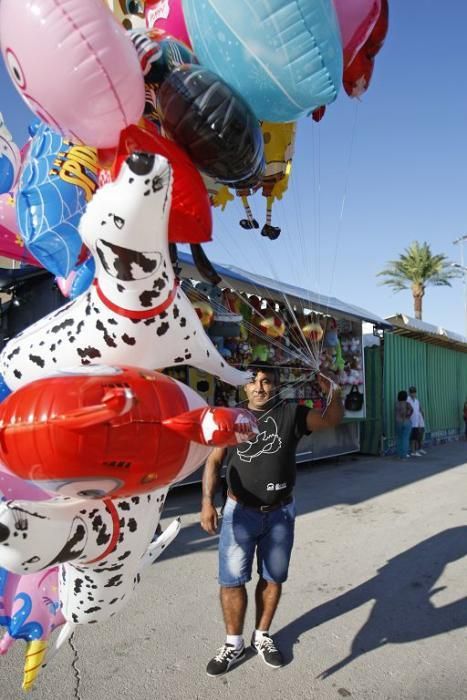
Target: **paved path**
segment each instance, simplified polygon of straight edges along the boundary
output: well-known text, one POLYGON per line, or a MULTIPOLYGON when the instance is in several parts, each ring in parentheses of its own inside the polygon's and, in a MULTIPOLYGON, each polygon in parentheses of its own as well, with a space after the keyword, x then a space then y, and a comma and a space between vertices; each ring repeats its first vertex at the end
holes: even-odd
MULTIPOLYGON (((76 653, 68 646, 42 674, 31 697, 39 699, 122 700, 241 700, 339 700, 343 698, 382 700, 462 700, 467 698, 467 443, 453 443, 432 449, 426 457, 402 462, 389 458, 350 457, 300 469, 297 487, 298 516, 295 548, 290 579, 285 587, 274 630, 288 664, 280 671, 269 670, 257 656, 250 656, 221 679, 207 678, 204 665, 224 639, 216 578, 216 539, 204 535, 198 524, 199 487, 187 487, 171 492, 162 524, 182 513, 184 526, 177 540, 148 572, 125 612, 105 625, 79 629, 74 641, 76 653)), ((24 697, 20 688, 24 645, 20 642, 0 663, 1 700, 24 697)), ((247 612, 246 637, 252 633, 253 610, 247 612)))

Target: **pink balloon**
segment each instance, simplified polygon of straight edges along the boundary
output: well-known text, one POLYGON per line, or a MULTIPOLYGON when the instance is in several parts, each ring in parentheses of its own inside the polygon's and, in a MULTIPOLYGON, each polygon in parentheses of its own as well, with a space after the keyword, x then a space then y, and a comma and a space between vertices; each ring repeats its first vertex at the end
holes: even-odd
POLYGON ((16 216, 16 209, 12 195, 10 193, 0 194, 0 255, 12 259, 35 265, 40 266, 37 260, 30 254, 20 236, 16 216))
POLYGON ((377 21, 381 11, 381 0, 333 0, 337 14, 342 37, 342 43, 344 50, 344 67, 350 63, 368 38, 377 21))
POLYGON ((6 631, 0 642, 0 654, 5 654, 17 638, 27 641, 47 641, 53 631, 65 623, 59 598, 58 566, 44 571, 25 575, 21 575, 3 571, 3 590, 0 596, 1 619, 5 622, 6 631))
MULTIPOLYGON (((0 567, 0 627, 4 627, 4 633, 0 641, 0 655, 6 654, 16 640, 21 639, 27 643, 26 652, 24 680, 23 688, 30 688, 42 664, 47 648, 48 640, 53 631, 66 622, 61 611, 61 602, 59 596, 59 570, 56 566, 39 572, 23 575, 12 573, 0 567)), ((22 499, 30 501, 43 501, 52 498, 49 494, 38 487, 13 475, 4 465, 0 462, 0 499, 13 500, 22 499)))
POLYGON ((25 500, 38 501, 49 500, 51 495, 37 486, 14 475, 9 470, 3 463, 0 463, 0 501, 2 497, 6 500, 15 500, 20 499, 25 500))
POLYGON ((67 277, 56 277, 56 281, 57 285, 61 292, 63 296, 67 298, 70 296, 74 281, 77 273, 76 270, 72 270, 67 277))
POLYGON ((177 39, 183 42, 187 47, 191 49, 191 44, 185 22, 182 5, 182 0, 146 0, 145 7, 145 11, 146 23, 149 28, 158 28, 177 39))
POLYGON ((0 4, 0 40, 1 50, 11 77, 17 89, 33 112, 55 130, 72 141, 100 148, 110 148, 117 145, 120 132, 129 125, 138 121, 144 109, 144 81, 137 55, 128 35, 104 3, 99 0, 3 0, 0 4))

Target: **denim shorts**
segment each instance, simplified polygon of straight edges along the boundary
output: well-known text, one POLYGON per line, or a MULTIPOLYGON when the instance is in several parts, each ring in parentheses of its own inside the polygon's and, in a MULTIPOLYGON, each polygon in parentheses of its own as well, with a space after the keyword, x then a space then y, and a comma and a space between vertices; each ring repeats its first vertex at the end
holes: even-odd
POLYGON ((253 561, 256 550, 258 575, 262 578, 275 583, 286 582, 293 544, 296 509, 294 501, 273 511, 264 513, 248 507, 228 498, 224 510, 219 542, 219 584, 224 587, 233 587, 243 585, 251 579, 253 561))

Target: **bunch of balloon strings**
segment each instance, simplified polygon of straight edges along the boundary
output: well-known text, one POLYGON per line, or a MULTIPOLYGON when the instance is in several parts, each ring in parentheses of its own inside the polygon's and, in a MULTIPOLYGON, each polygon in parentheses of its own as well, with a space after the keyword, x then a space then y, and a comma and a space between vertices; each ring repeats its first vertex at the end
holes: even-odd
MULTIPOLYGON (((272 241, 260 236, 257 231, 232 230, 231 225, 227 226, 224 213, 215 212, 216 235, 215 240, 220 259, 238 262, 243 269, 245 258, 254 272, 248 283, 255 297, 267 296, 267 277, 277 282, 273 294, 275 302, 262 309, 250 301, 251 295, 232 290, 238 296, 239 304, 246 305, 255 321, 243 319, 242 323, 250 339, 256 339, 279 352, 283 359, 275 364, 290 368, 297 375, 287 381, 287 387, 293 391, 321 375, 330 381, 330 389, 326 396, 325 412, 339 386, 334 377, 322 369, 322 357, 327 329, 332 316, 331 292, 335 279, 352 167, 352 161, 358 123, 359 107, 357 99, 353 104, 353 118, 349 123, 347 152, 343 152, 342 189, 335 187, 335 205, 330 215, 335 221, 334 243, 327 230, 326 234, 328 246, 325 254, 322 238, 322 150, 320 125, 310 121, 305 126, 308 143, 308 160, 311 164, 311 178, 305 183, 296 177, 301 153, 296 155, 291 174, 287 207, 279 203, 275 213, 282 228, 280 239, 272 241), (261 322, 272 317, 286 328, 284 334, 272 337, 261 328, 261 322), (283 281, 278 262, 283 269, 293 273, 293 280, 304 280, 303 288, 294 293, 283 281), (313 329, 303 329, 303 318, 324 330, 313 335, 313 329), (263 285, 258 269, 265 274, 263 285), (323 275, 325 257, 328 267, 323 275), (312 286, 315 292, 306 292, 312 286), (312 210, 304 212, 311 204, 312 210)), ((236 207, 236 215, 240 218, 244 215, 240 201, 236 198, 230 206, 236 207)), ((218 286, 230 286, 227 281, 218 286)), ((284 392, 280 387, 278 393, 284 392)))

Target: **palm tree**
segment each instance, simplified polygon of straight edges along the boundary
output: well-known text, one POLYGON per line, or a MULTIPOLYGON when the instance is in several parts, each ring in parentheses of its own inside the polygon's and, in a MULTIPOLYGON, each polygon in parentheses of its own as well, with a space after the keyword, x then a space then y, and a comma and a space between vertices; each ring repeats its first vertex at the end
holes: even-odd
POLYGON ((426 286, 430 285, 437 286, 451 286, 450 280, 460 276, 461 272, 453 267, 444 254, 433 255, 427 242, 421 244, 415 240, 398 259, 389 261, 388 267, 377 274, 388 278, 380 283, 391 286, 395 292, 407 289, 411 289, 413 297, 415 319, 422 320, 422 302, 425 292, 426 286))

